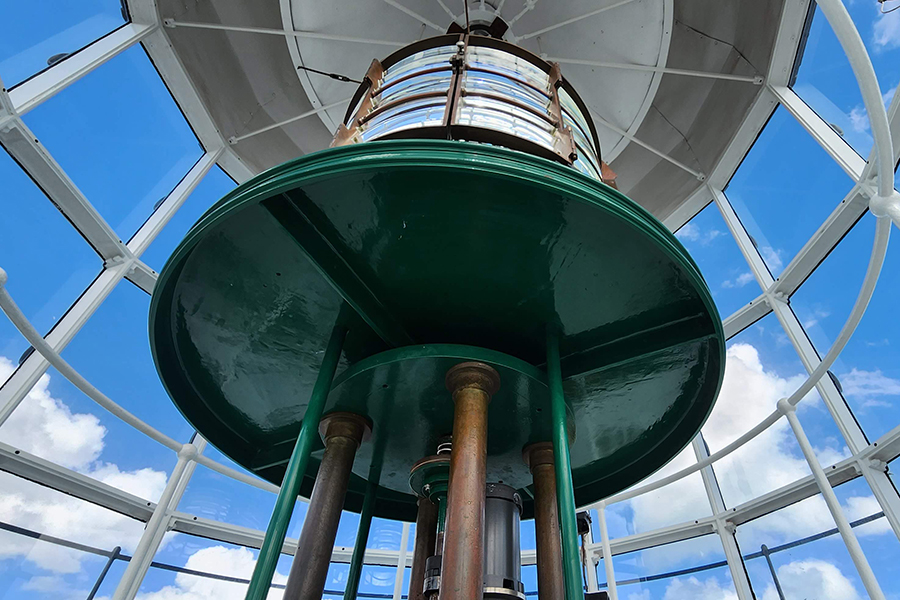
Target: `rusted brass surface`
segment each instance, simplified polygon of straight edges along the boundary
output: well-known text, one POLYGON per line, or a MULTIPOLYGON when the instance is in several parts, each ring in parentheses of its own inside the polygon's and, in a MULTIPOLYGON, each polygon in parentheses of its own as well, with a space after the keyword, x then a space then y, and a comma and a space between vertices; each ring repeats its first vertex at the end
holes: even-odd
POLYGON ((352 466, 357 449, 370 430, 367 419, 351 413, 333 413, 324 417, 319 428, 325 440, 325 451, 319 468, 294 559, 283 596, 284 600, 319 600, 323 593, 352 466))
POLYGON ((424 600, 425 560, 434 553, 437 523, 437 506, 427 498, 420 497, 417 504, 418 508, 416 520, 416 534, 408 594, 408 600, 424 600))
POLYGON ((482 597, 484 542, 483 538, 487 448, 487 413, 491 395, 500 388, 499 374, 485 363, 467 362, 451 367, 446 376, 446 387, 452 392, 454 403, 453 442, 451 457, 441 581, 440 600, 471 600, 482 597))
POLYGON ((523 456, 532 473, 535 493, 534 500, 536 547, 537 555, 537 573, 538 593, 540 598, 565 598, 565 593, 559 525, 553 450, 552 442, 542 442, 526 446, 523 456))

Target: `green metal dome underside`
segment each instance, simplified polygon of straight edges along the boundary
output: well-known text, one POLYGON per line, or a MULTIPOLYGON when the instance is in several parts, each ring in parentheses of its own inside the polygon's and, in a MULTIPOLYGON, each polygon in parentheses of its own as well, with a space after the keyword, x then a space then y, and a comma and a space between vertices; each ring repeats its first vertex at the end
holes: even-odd
MULTIPOLYGON (((345 508, 359 511, 372 461, 383 463, 376 516, 413 520, 417 506, 408 485, 409 468, 451 431, 453 402, 442 386, 445 369, 463 360, 483 360, 501 372, 501 389, 490 404, 488 478, 522 488, 531 483, 520 453, 527 442, 549 440, 549 401, 544 368, 548 327, 559 332, 565 392, 576 437, 571 447, 576 502, 583 505, 624 489, 659 469, 692 440, 711 410, 724 374, 724 334, 712 298, 694 262, 666 227, 622 194, 565 166, 520 152, 464 142, 412 140, 351 145, 310 154, 265 172, 232 191, 205 214, 177 248, 158 279, 150 310, 150 337, 154 360, 167 391, 192 425, 224 454, 272 483, 281 482, 330 333, 340 317, 350 327, 326 411, 349 410, 368 416, 375 424, 372 439, 361 446, 354 465, 345 508)), ((312 455, 301 493, 310 494, 322 447, 312 455)))

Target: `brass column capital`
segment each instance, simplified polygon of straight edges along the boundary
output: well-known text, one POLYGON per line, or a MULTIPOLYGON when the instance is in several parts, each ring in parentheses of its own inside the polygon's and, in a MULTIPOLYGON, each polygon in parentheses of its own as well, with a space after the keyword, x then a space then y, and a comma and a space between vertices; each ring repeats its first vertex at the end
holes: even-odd
POLYGON ((456 365, 448 370, 445 379, 446 388, 453 394, 454 402, 457 398, 457 394, 465 389, 472 388, 479 390, 487 394, 488 399, 500 389, 500 377, 498 372, 487 364, 479 362, 466 362, 456 365))

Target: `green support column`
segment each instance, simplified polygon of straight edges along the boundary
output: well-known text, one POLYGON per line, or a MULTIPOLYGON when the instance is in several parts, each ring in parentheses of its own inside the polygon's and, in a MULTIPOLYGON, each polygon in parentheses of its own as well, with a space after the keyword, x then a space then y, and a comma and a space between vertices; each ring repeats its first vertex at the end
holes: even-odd
POLYGON ((345 587, 343 600, 356 600, 366 548, 371 526, 378 486, 378 479, 370 479, 367 483, 366 492, 361 512, 357 535, 351 559, 347 583, 345 587))
POLYGON ((322 415, 326 399, 329 394, 347 331, 343 324, 343 319, 341 314, 331 334, 312 394, 302 421, 299 436, 289 461, 251 580, 246 596, 246 600, 265 600, 269 592, 273 575, 283 546, 286 533, 307 465, 312 446, 319 436, 318 428, 322 415))
POLYGON ((566 600, 584 600, 584 588, 579 550, 575 506, 568 439, 566 406, 562 383, 558 337, 552 330, 548 333, 547 354, 547 370, 551 401, 551 414, 553 433, 552 439, 556 474, 556 483, 561 537, 563 556, 563 568, 565 580, 566 600))

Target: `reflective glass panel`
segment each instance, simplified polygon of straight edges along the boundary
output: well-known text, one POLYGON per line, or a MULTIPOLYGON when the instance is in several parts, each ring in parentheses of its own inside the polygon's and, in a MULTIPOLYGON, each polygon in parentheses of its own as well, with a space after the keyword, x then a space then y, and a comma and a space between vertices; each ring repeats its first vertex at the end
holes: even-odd
POLYGON ((467 50, 467 65, 498 72, 507 76, 520 79, 540 89, 549 89, 549 78, 548 74, 527 60, 498 49, 475 46, 470 46, 467 50))
MULTIPOLYGON (((900 248, 892 239, 874 295, 861 322, 831 370, 838 377, 843 395, 869 440, 874 441, 897 425, 900 420, 900 326, 896 318, 897 297, 900 292, 900 248)), ((849 316, 860 289, 871 253, 876 219, 867 213, 791 298, 791 305, 821 357, 826 354, 849 316)))
MULTIPOLYGON (((178 510, 192 515, 258 530, 265 531, 275 504, 276 494, 243 483, 198 464, 178 505, 178 510)), ((215 461, 241 471, 245 470, 226 457, 213 447, 207 444, 204 454, 215 461)), ((306 510, 300 508, 304 503, 298 502, 294 510, 306 510)))
POLYGON ((772 275, 777 278, 784 268, 852 188, 852 182, 837 164, 783 107, 778 107, 727 187, 725 192, 746 230, 750 234, 772 275))
MULTIPOLYGON (((7 290, 25 315, 40 333, 45 334, 53 327, 102 269, 102 260, 25 173, 5 151, 0 151, 0 179, 4 186, 2 203, 4 215, 0 222, 0 265, 8 274, 7 290)), ((29 344, 4 314, 0 318, 0 385, 11 375, 29 344)))
POLYGON ((375 98, 375 108, 389 102, 393 102, 417 94, 437 92, 442 92, 445 96, 449 89, 452 75, 450 71, 442 71, 415 76, 400 82, 387 88, 375 98))
POLYGON ((47 68, 49 64, 75 52, 123 24, 126 19, 120 0, 80 0, 76 2, 55 2, 51 0, 31 0, 27 2, 5 2, 3 6, 4 15, 0 22, 0 74, 6 87, 10 88, 37 73, 47 68))
POLYGON ((709 288, 722 319, 726 318, 760 295, 761 289, 735 241, 731 235, 717 206, 714 201, 678 230, 675 235, 688 251, 698 266, 709 288))
POLYGON ((453 46, 442 46, 428 49, 413 54, 400 60, 386 70, 382 79, 383 85, 388 83, 411 72, 445 65, 450 60, 448 59, 458 51, 454 44, 453 46))
POLYGON ((463 88, 466 92, 498 95, 516 100, 549 116, 550 99, 547 95, 537 91, 517 81, 494 73, 479 71, 465 71, 462 77, 463 88))
MULTIPOLYGON (((134 551, 143 530, 143 523, 98 506, 6 473, 0 473, 0 521, 5 526, 0 531, 0 596, 9 600, 30 599, 58 599, 62 590, 73 593, 71 597, 86 597, 96 581, 114 548, 118 546, 126 553, 134 551), (34 534, 41 534, 86 546, 78 549, 49 541, 35 539, 34 534), (9 531, 8 526, 22 528, 18 531, 9 531)), ((110 572, 107 576, 113 584, 119 574, 110 572)))
MULTIPOLYGON (((867 156, 873 145, 868 115, 862 101, 862 96, 848 60, 822 11, 817 6, 793 89, 818 115, 835 129, 860 155, 867 156)), ((900 73, 900 13, 882 14, 879 5, 875 2, 845 3, 863 39, 882 88, 883 98, 886 105, 893 99, 900 73)))
POLYGON ((456 123, 463 125, 469 125, 491 129, 533 142, 548 149, 553 150, 556 132, 554 127, 550 123, 523 109, 489 98, 474 96, 468 96, 460 99, 456 123))
POLYGON ((93 205, 123 240, 127 240, 151 214, 158 202, 168 194, 203 154, 200 145, 142 47, 138 45, 113 58, 25 115, 23 119, 93 205))
POLYGON ((440 126, 443 122, 443 118, 446 106, 446 98, 425 98, 385 110, 363 126, 361 134, 363 141, 370 141, 389 133, 415 128, 433 126, 440 126))
MULTIPOLYGON (((359 588, 358 590, 360 594, 373 595, 369 597, 377 597, 392 598, 397 570, 397 567, 390 567, 370 565, 365 565, 362 570, 359 588)), ((343 591, 344 586, 340 586, 339 588, 331 587, 334 591, 343 591)), ((408 586, 402 588, 404 594, 408 590, 408 586)))

